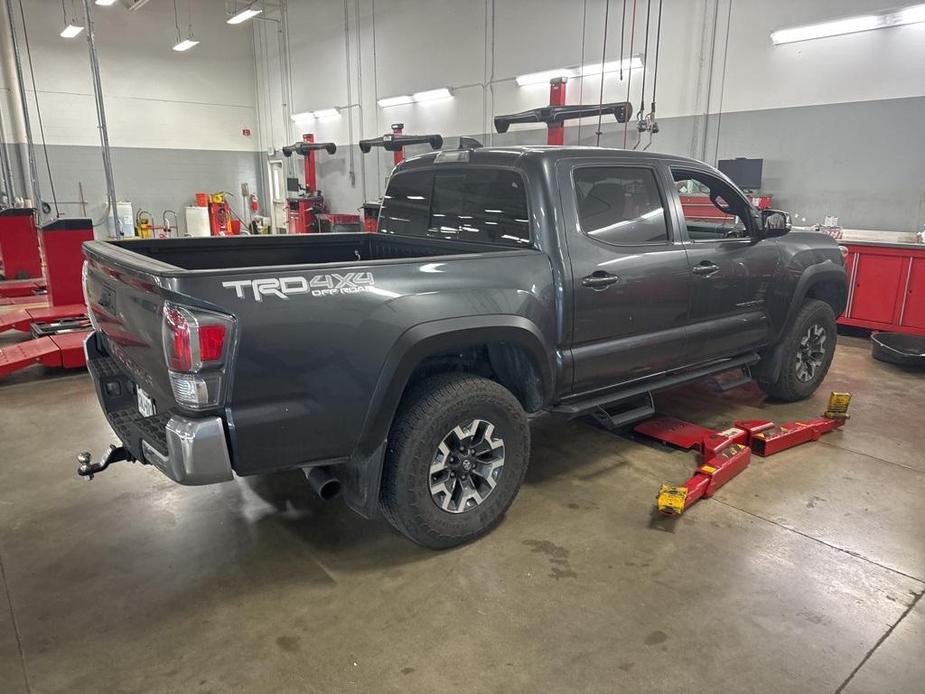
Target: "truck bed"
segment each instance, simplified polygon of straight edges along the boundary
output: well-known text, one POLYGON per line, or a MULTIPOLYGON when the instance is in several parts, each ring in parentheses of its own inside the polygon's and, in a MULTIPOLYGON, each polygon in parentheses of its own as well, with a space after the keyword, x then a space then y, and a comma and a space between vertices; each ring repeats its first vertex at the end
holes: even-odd
POLYGON ((344 262, 355 262, 504 251, 511 251, 510 247, 461 241, 362 233, 335 233, 300 235, 217 237, 169 239, 136 239, 108 242, 112 245, 183 270, 214 270, 253 267, 287 266, 344 262))

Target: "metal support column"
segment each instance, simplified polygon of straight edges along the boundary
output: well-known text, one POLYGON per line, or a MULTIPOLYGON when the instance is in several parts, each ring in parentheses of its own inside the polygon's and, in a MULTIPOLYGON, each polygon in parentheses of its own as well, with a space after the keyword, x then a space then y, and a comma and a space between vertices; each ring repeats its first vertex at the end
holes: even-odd
POLYGON ((113 228, 116 236, 120 238, 123 234, 118 216, 109 142, 98 60, 94 36, 94 29, 91 12, 90 0, 83 0, 84 11, 87 25, 86 29, 97 114, 104 171, 106 182, 109 210, 113 220, 113 228))

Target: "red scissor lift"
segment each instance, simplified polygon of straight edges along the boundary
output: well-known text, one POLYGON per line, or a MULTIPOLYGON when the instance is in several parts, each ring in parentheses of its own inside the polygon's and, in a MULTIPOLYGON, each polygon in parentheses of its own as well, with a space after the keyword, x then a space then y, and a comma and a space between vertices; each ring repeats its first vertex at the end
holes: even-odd
MULTIPOLYGON (((82 254, 81 245, 93 238, 92 222, 88 219, 58 219, 38 230, 38 243, 45 261, 45 281, 48 293, 46 305, 14 309, 0 313, 0 333, 12 330, 28 333, 31 338, 0 348, 0 378, 36 364, 53 367, 80 368, 85 365, 83 343, 91 328, 83 298, 81 282, 82 254)), ((40 295, 33 298, 41 301, 40 295)))

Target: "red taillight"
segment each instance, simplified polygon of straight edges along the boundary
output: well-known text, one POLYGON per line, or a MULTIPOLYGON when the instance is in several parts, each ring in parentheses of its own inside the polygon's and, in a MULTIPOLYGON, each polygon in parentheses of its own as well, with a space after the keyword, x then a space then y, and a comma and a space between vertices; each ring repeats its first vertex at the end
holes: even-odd
POLYGON ((176 371, 190 371, 193 365, 193 361, 190 337, 190 323, 180 310, 170 307, 165 307, 164 320, 166 355, 169 368, 176 371))
POLYGON ((217 361, 221 359, 223 354, 226 329, 224 325, 205 325, 200 327, 198 331, 199 341, 199 351, 201 361, 206 362, 217 361))
POLYGON ((206 367, 221 366, 225 352, 226 337, 230 335, 231 318, 220 314, 165 304, 163 316, 164 345, 167 364, 172 371, 183 372, 197 372, 206 367))

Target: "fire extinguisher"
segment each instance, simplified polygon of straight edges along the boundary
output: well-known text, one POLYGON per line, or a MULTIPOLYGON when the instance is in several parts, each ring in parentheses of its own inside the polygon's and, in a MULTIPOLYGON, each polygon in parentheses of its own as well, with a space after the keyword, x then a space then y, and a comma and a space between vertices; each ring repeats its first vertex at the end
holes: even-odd
POLYGON ((253 214, 257 214, 259 211, 259 202, 256 194, 252 193, 249 196, 249 201, 250 209, 253 214))

